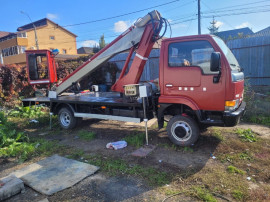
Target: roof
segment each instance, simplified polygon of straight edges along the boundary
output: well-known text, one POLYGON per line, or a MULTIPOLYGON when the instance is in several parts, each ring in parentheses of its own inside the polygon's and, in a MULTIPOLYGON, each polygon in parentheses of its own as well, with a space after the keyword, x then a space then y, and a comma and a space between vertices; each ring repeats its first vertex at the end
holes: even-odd
POLYGON ((270 26, 266 28, 259 31, 253 34, 255 35, 252 36, 264 36, 268 35, 269 37, 270 33, 270 26))
POLYGON ((12 33, 9 32, 1 31, 0 31, 0 38, 4 37, 12 33))
POLYGON ((222 31, 215 34, 221 38, 225 39, 225 40, 231 37, 234 38, 234 37, 238 37, 239 32, 240 33, 244 35, 243 36, 251 35, 255 33, 249 28, 247 27, 243 28, 231 30, 225 31, 222 31))
POLYGON ((32 29, 35 27, 32 25, 36 25, 34 26, 38 28, 41 27, 46 26, 48 25, 48 21, 49 22, 55 25, 57 27, 55 28, 60 28, 75 36, 76 37, 78 36, 64 28, 56 23, 52 21, 47 18, 43 18, 43 19, 27 24, 17 28, 17 31, 22 31, 32 29))
POLYGON ((78 49, 77 48, 77 53, 80 54, 89 54, 93 53, 93 48, 89 47, 82 47, 78 49))

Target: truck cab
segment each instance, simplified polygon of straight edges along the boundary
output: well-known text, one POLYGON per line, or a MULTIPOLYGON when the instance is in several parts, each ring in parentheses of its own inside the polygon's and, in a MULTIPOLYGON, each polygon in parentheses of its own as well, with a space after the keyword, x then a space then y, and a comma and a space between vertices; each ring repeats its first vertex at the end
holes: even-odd
MULTIPOLYGON (((192 36, 172 38, 163 40, 160 55, 160 73, 159 122, 160 127, 162 127, 163 119, 166 115, 176 116, 180 114, 190 117, 198 123, 203 128, 214 125, 225 126, 235 126, 238 122, 245 109, 245 103, 243 102, 244 84, 244 75, 237 61, 231 51, 219 37, 210 35, 192 36)), ((179 127, 185 129, 187 126, 179 127)))

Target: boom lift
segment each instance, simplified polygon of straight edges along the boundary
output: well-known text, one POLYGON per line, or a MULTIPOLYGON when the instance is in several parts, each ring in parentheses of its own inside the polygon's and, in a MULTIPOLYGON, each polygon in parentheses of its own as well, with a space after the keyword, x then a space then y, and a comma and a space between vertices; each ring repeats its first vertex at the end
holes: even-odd
MULTIPOLYGON (((181 146, 187 146, 194 143, 199 137, 200 129, 215 125, 224 126, 233 126, 237 124, 245 109, 245 104, 243 100, 244 75, 236 59, 223 41, 215 36, 205 35, 171 38, 163 40, 160 51, 159 78, 159 85, 160 91, 154 89, 152 84, 138 84, 148 57, 156 40, 160 38, 159 34, 164 23, 166 32, 167 21, 161 17, 159 12, 154 10, 139 20, 132 26, 73 72, 57 84, 56 67, 54 57, 54 53, 48 50, 27 50, 26 52, 29 80, 30 84, 49 84, 49 97, 47 101, 50 105, 51 114, 57 114, 62 128, 67 129, 75 127, 78 121, 83 118, 92 118, 138 122, 157 117, 159 128, 163 128, 164 120, 168 119, 167 131, 171 142, 181 146), (66 95, 61 94, 70 87, 76 87, 76 84, 110 58, 119 53, 129 49, 129 53, 117 82, 111 88, 112 92, 66 95), (135 56, 128 72, 127 71, 130 60, 135 51, 135 56), (39 61, 45 62, 45 67, 41 65, 39 61), (146 103, 142 101, 146 96, 146 103)), ((23 100, 25 105, 37 102, 45 102, 44 98, 30 98, 23 100)))

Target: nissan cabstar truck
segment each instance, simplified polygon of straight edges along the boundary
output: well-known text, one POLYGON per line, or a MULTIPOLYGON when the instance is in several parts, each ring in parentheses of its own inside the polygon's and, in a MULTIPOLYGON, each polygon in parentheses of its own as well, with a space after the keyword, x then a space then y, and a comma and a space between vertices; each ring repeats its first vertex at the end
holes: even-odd
POLYGON ((23 99, 24 105, 46 102, 50 107, 51 114, 57 115, 61 127, 65 129, 72 129, 83 118, 90 118, 123 121, 136 122, 157 118, 159 128, 163 128, 164 121, 168 121, 167 132, 170 139, 173 143, 182 146, 187 146, 195 143, 199 136, 201 130, 211 126, 235 126, 244 112, 246 104, 243 100, 244 88, 244 74, 236 59, 228 47, 219 37, 212 35, 197 35, 162 39, 160 51, 159 66, 155 67, 159 70, 158 86, 150 82, 140 82, 143 70, 154 44, 158 40, 162 38, 167 28, 168 21, 162 17, 158 11, 154 10, 136 22, 123 33, 88 60, 59 83, 57 77, 57 66, 55 60, 55 52, 47 50, 26 50, 29 83, 33 85, 42 84, 49 88, 48 97, 23 99), (66 94, 66 90, 77 89, 79 82, 115 55, 125 51, 130 51, 117 81, 111 87, 110 92, 100 92, 80 93, 66 94), (133 61, 130 59, 135 55, 133 61), (161 30, 165 31, 160 35, 161 30))

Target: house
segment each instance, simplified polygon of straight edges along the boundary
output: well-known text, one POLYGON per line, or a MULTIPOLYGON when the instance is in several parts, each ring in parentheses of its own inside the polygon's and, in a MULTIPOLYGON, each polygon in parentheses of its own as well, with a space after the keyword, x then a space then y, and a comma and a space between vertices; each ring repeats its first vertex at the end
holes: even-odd
POLYGON ((26 63, 25 50, 33 49, 37 49, 35 37, 35 32, 34 25, 36 28, 36 33, 38 41, 38 49, 50 49, 48 50, 57 49, 60 51, 59 55, 77 55, 76 40, 76 35, 52 21, 46 18, 21 26, 17 30, 17 32, 0 32, 0 64, 21 64, 26 63))
POLYGON ((250 28, 246 27, 244 28, 236 29, 232 30, 222 31, 215 34, 216 35, 221 38, 225 41, 230 40, 236 38, 240 37, 238 36, 245 37, 251 35, 255 34, 254 33, 250 28))
POLYGON ((91 47, 82 47, 78 49, 77 50, 77 54, 87 54, 88 55, 93 53, 93 48, 91 47))

